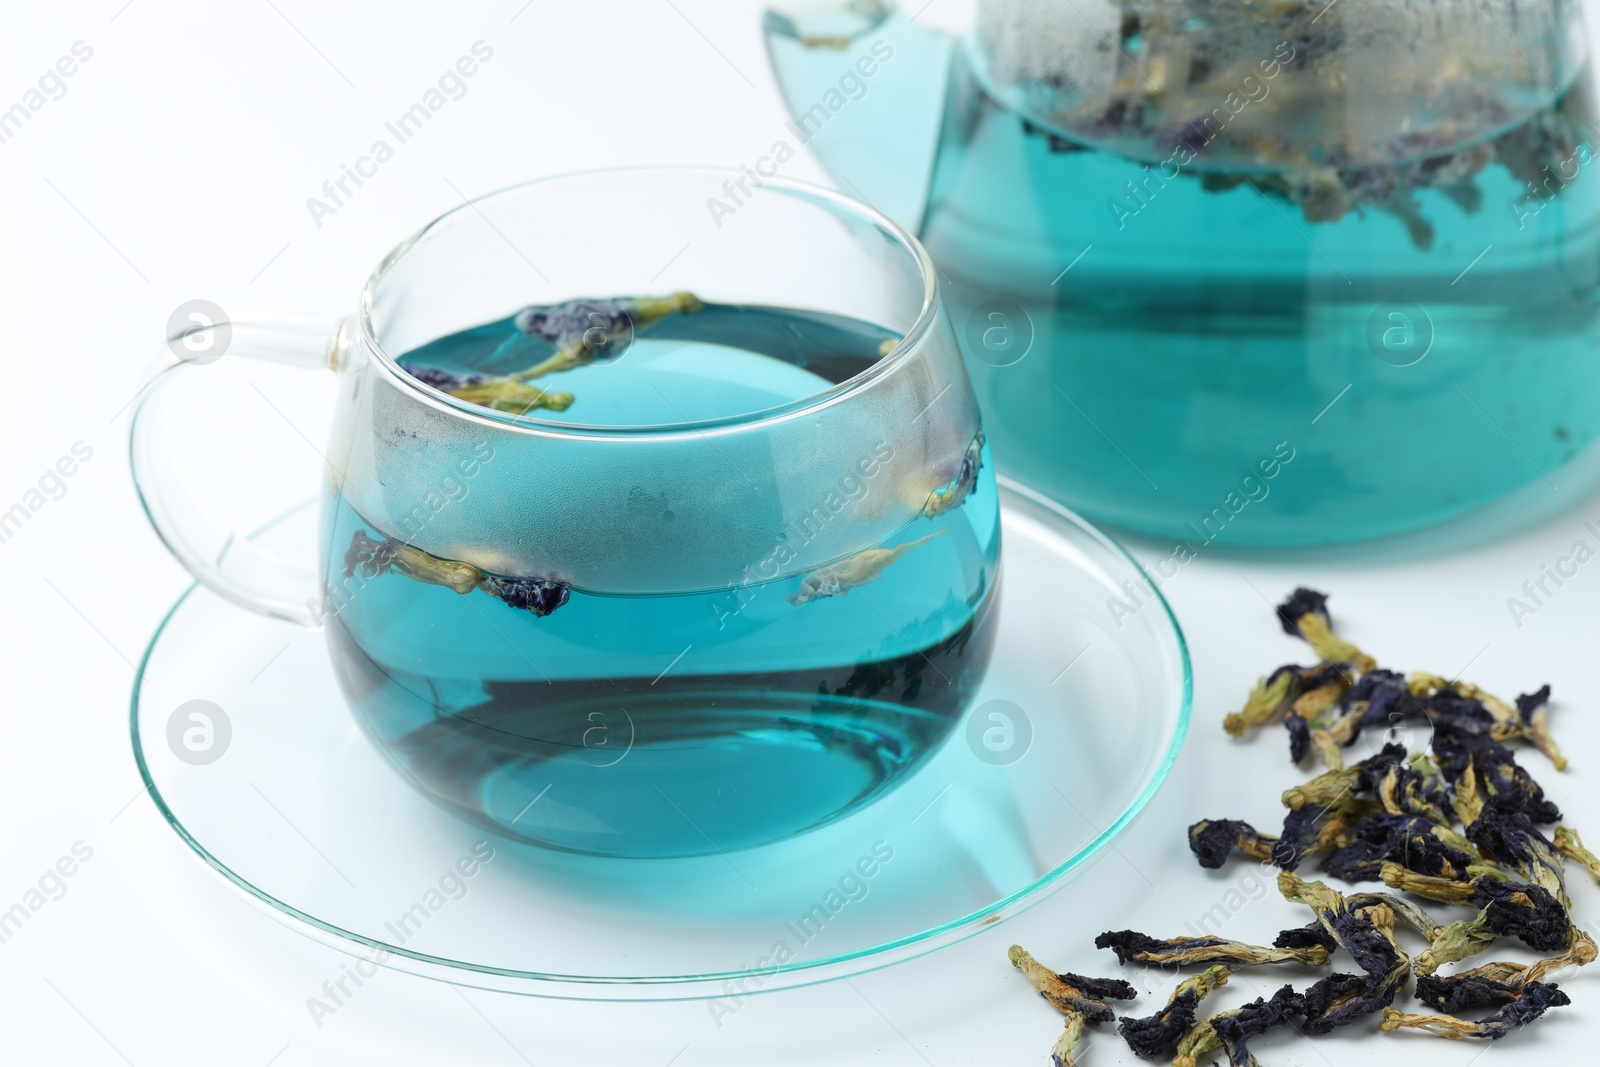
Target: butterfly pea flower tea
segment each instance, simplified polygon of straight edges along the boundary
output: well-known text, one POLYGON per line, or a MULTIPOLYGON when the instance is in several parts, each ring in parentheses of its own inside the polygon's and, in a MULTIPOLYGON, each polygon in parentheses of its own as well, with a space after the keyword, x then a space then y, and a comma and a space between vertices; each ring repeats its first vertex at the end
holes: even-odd
POLYGON ((1120 0, 1088 5, 1058 0, 983 0, 944 11, 935 30, 919 2, 774 0, 766 24, 771 65, 809 148, 837 178, 914 228, 939 266, 1003 470, 1096 520, 1186 540, 1203 528, 1234 544, 1317 544, 1381 536, 1442 521, 1553 473, 1600 435, 1600 367, 1591 357, 1600 323, 1600 181, 1595 172, 1597 112, 1581 5, 1549 0, 1285 0, 1120 0), (841 108, 823 105, 838 73, 877 48, 893 50, 868 95, 841 108), (1294 464, 1256 465, 1276 448, 1294 464))
POLYGON ((915 240, 870 208, 819 188, 773 180, 720 225, 705 217, 701 201, 726 175, 690 167, 575 174, 516 186, 452 210, 400 245, 370 278, 356 315, 334 331, 234 324, 234 349, 336 373, 338 397, 321 500, 320 569, 297 599, 281 588, 294 571, 228 539, 222 553, 194 534, 196 508, 143 420, 135 417, 134 464, 153 522, 199 578, 246 607, 322 627, 335 675, 358 724, 388 763, 429 799, 478 825, 547 848, 616 857, 687 857, 781 843, 859 810, 920 768, 953 733, 982 681, 994 644, 1000 581, 1000 515, 994 463, 929 260, 915 240))

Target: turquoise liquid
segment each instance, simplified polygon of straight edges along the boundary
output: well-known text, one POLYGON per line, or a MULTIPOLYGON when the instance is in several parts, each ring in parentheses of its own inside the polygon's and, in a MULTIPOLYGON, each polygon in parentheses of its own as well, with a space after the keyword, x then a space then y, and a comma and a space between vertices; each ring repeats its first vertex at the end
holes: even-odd
MULTIPOLYGON (((998 507, 988 453, 966 502, 936 518, 913 517, 877 549, 927 539, 882 570, 877 580, 834 596, 806 600, 803 573, 759 583, 731 575, 727 586, 657 595, 573 588, 567 600, 544 618, 477 590, 463 594, 391 571, 363 581, 345 576, 342 555, 358 533, 389 538, 337 496, 324 513, 329 585, 340 591, 326 629, 339 678, 364 730, 402 773, 448 808, 499 831, 553 848, 617 856, 677 856, 726 851, 784 839, 853 811, 912 772, 948 737, 978 685, 991 650, 997 593, 998 507)), ((872 365, 888 333, 866 324, 808 312, 710 305, 697 315, 674 316, 642 330, 619 360, 540 379, 540 387, 570 391, 577 399, 559 418, 591 424, 673 422, 745 413, 809 396, 872 365)), ((437 341, 400 362, 461 372, 506 373, 542 358, 505 320, 437 341)), ((712 486, 732 476, 715 448, 704 453, 704 484, 712 486)), ((658 522, 663 503, 642 486, 631 488, 643 518, 658 522)), ((808 529, 792 524, 773 538, 805 540, 808 529)))
MULTIPOLYGON (((1431 232, 1423 241, 1397 216, 1367 206, 1332 221, 1308 221, 1297 204, 1239 181, 1246 177, 1269 191, 1282 172, 1227 170, 1227 130, 1174 177, 1151 176, 1171 149, 1142 160, 1044 129, 989 95, 956 44, 950 70, 925 196, 918 199, 919 234, 934 259, 1002 470, 1098 520, 1167 536, 1187 544, 1318 544, 1390 534, 1453 517, 1554 472, 1600 433, 1600 363, 1595 350, 1600 282, 1600 184, 1588 155, 1597 140, 1586 72, 1519 127, 1483 130, 1480 142, 1525 133, 1555 119, 1578 132, 1582 153, 1551 152, 1534 197, 1522 176, 1493 161, 1463 189, 1419 188, 1414 211, 1431 232)), ((790 34, 768 33, 774 68, 797 108, 879 35, 896 41, 896 64, 935 63, 917 52, 919 38, 897 13, 843 50, 804 46, 790 34)), ((876 86, 817 133, 811 146, 831 165, 858 168, 850 187, 875 188, 867 176, 900 167, 907 154, 853 141, 873 106, 902 108, 911 129, 929 94, 906 100, 876 86)), ((1394 174, 1426 161, 1395 158, 1394 174)))

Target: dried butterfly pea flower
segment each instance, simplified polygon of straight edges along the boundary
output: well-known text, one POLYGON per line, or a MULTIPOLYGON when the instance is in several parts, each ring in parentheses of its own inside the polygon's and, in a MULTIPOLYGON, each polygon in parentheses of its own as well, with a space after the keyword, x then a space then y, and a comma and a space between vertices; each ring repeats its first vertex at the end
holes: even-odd
POLYGON ((1218 964, 1186 979, 1177 986, 1165 1006, 1154 1015, 1144 1018, 1122 1017, 1118 1022, 1118 1030, 1132 1051, 1141 1058, 1158 1059, 1170 1054, 1180 1038, 1194 1026, 1199 1002, 1211 992, 1227 983, 1230 972, 1227 966, 1218 964))
POLYGON ((1470 901, 1481 909, 1475 917, 1453 923, 1433 939, 1429 949, 1418 955, 1415 964, 1416 974, 1429 974, 1445 963, 1455 962, 1485 950, 1498 936, 1513 936, 1537 951, 1556 951, 1575 947, 1579 934, 1572 925, 1565 906, 1540 886, 1480 877, 1470 883, 1474 892, 1470 901))
POLYGON ((1272 863, 1284 870, 1293 872, 1304 859, 1336 848, 1352 822, 1367 811, 1362 802, 1348 797, 1335 806, 1327 807, 1312 804, 1290 811, 1285 819, 1280 837, 1273 846, 1272 863))
POLYGON ((1524 986, 1520 993, 1493 1015, 1473 1023, 1448 1014, 1422 1015, 1406 1013, 1394 1008, 1386 1009, 1380 1022, 1380 1030, 1387 1032, 1403 1027, 1422 1029, 1439 1036, 1451 1039, 1472 1038, 1496 1040, 1540 1017, 1550 1008, 1569 1005, 1571 999, 1556 986, 1532 981, 1524 986))
POLYGON ((1319 980, 1307 989, 1302 998, 1305 1018, 1303 1033, 1314 1036, 1325 1034, 1356 1019, 1372 1013, 1364 1000, 1371 980, 1368 975, 1336 972, 1319 980))
POLYGON ((1517 696, 1515 703, 1519 716, 1520 734, 1550 759, 1556 770, 1565 770, 1568 764, 1548 728, 1548 704, 1552 688, 1547 684, 1534 693, 1517 696))
POLYGON ((576 300, 555 305, 529 307, 518 313, 514 320, 517 327, 524 334, 538 337, 556 347, 555 353, 538 364, 508 376, 506 381, 518 383, 584 366, 607 354, 608 347, 659 320, 677 313, 698 313, 704 304, 691 292, 679 292, 663 298, 645 297, 621 300, 576 300))
POLYGON ((963 504, 976 486, 982 465, 981 452, 985 439, 981 428, 965 451, 958 472, 951 482, 932 491, 923 506, 922 513, 925 517, 934 518, 954 510, 963 504))
POLYGON ((1179 1040, 1172 1067, 1195 1067, 1198 1057, 1218 1049, 1224 1051, 1231 1067, 1248 1067, 1255 1062, 1246 1047, 1250 1039, 1305 1013, 1303 998, 1290 985, 1284 985, 1269 999, 1258 998, 1250 1004, 1214 1015, 1198 1024, 1179 1040))
POLYGON ((1504 961, 1493 961, 1467 971, 1460 972, 1441 980, 1446 982, 1478 978, 1517 988, 1528 982, 1542 980, 1545 975, 1573 966, 1584 966, 1595 961, 1598 952, 1593 937, 1577 929, 1571 946, 1565 952, 1542 959, 1530 964, 1521 964, 1504 961))
MULTIPOLYGON (((1353 987, 1330 985, 1319 992, 1319 1010, 1314 1025, 1330 1029, 1389 1005, 1410 974, 1410 958, 1400 948, 1394 934, 1395 913, 1383 903, 1354 908, 1344 896, 1322 882, 1309 882, 1285 871, 1278 878, 1279 889, 1288 900, 1311 907, 1321 925, 1356 962, 1367 977, 1357 992, 1353 987)), ((1314 1019, 1308 1016, 1307 1033, 1327 1031, 1312 1029, 1314 1019)))
POLYGON ((812 601, 846 594, 851 590, 878 580, 885 569, 922 544, 942 534, 942 529, 933 533, 890 549, 870 548, 860 550, 838 562, 809 573, 803 577, 798 592, 785 597, 791 605, 799 606, 812 601))
POLYGON ((1264 863, 1271 861, 1273 844, 1278 840, 1275 836, 1262 834, 1246 821, 1224 820, 1203 820, 1192 825, 1188 832, 1189 844, 1202 867, 1214 869, 1222 867, 1232 851, 1236 849, 1251 859, 1264 863))
POLYGON ((1568 826, 1556 825, 1553 834, 1553 845, 1563 856, 1576 862, 1585 868, 1597 882, 1600 882, 1600 858, 1584 846, 1576 830, 1568 826))
POLYGON ((1115 1016, 1105 999, 1127 1000, 1136 997, 1136 991, 1130 983, 1119 979, 1100 979, 1088 978, 1068 972, 1059 973, 1051 971, 1020 946, 1014 944, 1008 951, 1008 957, 1013 965, 1024 973, 1039 994, 1064 1014, 1080 1014, 1091 1022, 1111 1021, 1115 1016))
POLYGON ((1303 691, 1301 680, 1307 669, 1290 664, 1280 667, 1269 676, 1257 681, 1241 710, 1225 716, 1223 725, 1226 732, 1233 737, 1244 737, 1250 730, 1265 725, 1285 710, 1303 691))
POLYGON ((1469 866, 1479 859, 1476 848, 1453 832, 1420 816, 1376 813, 1361 817, 1351 829, 1351 843, 1335 851, 1323 861, 1323 870, 1349 882, 1380 881, 1382 864, 1386 861, 1400 863, 1416 873, 1451 878, 1463 876, 1469 866))
POLYGON ((1415 989, 1418 999, 1441 1012, 1455 1014, 1487 1008, 1497 1008, 1515 999, 1521 992, 1523 984, 1510 984, 1475 974, 1464 973, 1445 977, 1428 974, 1416 978, 1415 989))
POLYGON ((1105 999, 1131 999, 1137 995, 1130 983, 1116 979, 1093 979, 1073 974, 1052 972, 1019 945, 1012 945, 1008 951, 1008 957, 1014 966, 1025 974, 1036 991, 1066 1017, 1064 1030, 1052 1048, 1052 1062, 1058 1067, 1072 1067, 1072 1053, 1080 1043, 1089 1024, 1112 1020, 1115 1016, 1105 999))
POLYGON ((1376 666, 1376 661, 1353 644, 1341 638, 1333 631, 1330 617, 1327 611, 1327 595, 1302 587, 1296 590, 1276 611, 1286 633, 1303 638, 1314 648, 1325 663, 1350 663, 1357 673, 1362 675, 1376 666))
POLYGON ((359 574, 370 579, 393 570, 419 582, 447 587, 462 595, 478 589, 516 608, 525 609, 540 617, 545 617, 568 601, 571 590, 567 584, 551 578, 507 577, 488 574, 470 564, 438 557, 393 538, 374 539, 363 530, 356 530, 344 557, 346 578, 359 574))
POLYGON ((1328 949, 1318 943, 1304 947, 1262 947, 1214 937, 1159 939, 1131 930, 1104 932, 1096 938, 1095 946, 1100 949, 1112 949, 1122 964, 1134 960, 1142 962, 1188 964, 1226 962, 1235 965, 1262 965, 1293 962, 1315 967, 1324 966, 1328 960, 1328 949))
POLYGON ((1551 690, 1547 684, 1534 693, 1518 696, 1513 705, 1474 684, 1458 681, 1447 681, 1436 675, 1416 674, 1410 681, 1415 691, 1427 688, 1453 691, 1462 699, 1479 702, 1491 718, 1490 734, 1495 740, 1502 741, 1519 738, 1528 741, 1549 758, 1558 770, 1564 770, 1567 764, 1548 728, 1548 703, 1551 690))
POLYGON ((1475 879, 1464 881, 1420 874, 1393 862, 1385 862, 1380 869, 1380 880, 1392 888, 1404 890, 1433 901, 1449 904, 1470 904, 1474 901, 1476 892, 1475 879))
POLYGON ((1483 907, 1482 920, 1497 933, 1516 937, 1535 951, 1557 951, 1571 947, 1576 937, 1576 932, 1563 901, 1538 885, 1480 878, 1475 881, 1475 902, 1483 907))
POLYGON ((1433 721, 1432 748, 1439 767, 1448 781, 1458 783, 1470 773, 1477 775, 1476 790, 1484 796, 1499 796, 1507 798, 1523 809, 1535 823, 1544 824, 1558 822, 1561 817, 1559 809, 1547 799, 1541 786, 1517 763, 1513 752, 1491 736, 1492 725, 1461 714, 1440 714, 1433 721))
POLYGON ((1498 794, 1489 799, 1478 817, 1467 829, 1467 837, 1486 854, 1504 866, 1517 868, 1531 881, 1544 889, 1556 899, 1565 903, 1567 899, 1564 886, 1564 861, 1554 845, 1541 834, 1517 801, 1498 794))

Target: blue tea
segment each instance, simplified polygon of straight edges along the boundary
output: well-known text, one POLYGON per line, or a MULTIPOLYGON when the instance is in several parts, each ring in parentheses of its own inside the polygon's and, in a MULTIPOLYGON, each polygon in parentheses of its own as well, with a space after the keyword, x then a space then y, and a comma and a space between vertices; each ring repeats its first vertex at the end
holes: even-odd
POLYGON ((771 63, 794 113, 787 140, 813 149, 842 183, 916 231, 934 260, 1002 468, 1097 519, 1168 536, 1184 544, 1315 544, 1388 534, 1455 516, 1553 472, 1600 433, 1600 183, 1592 163, 1598 126, 1576 9, 1554 4, 1392 4, 1355 0, 1267 9, 1237 0, 1124 0, 1092 10, 1025 0, 980 0, 976 26, 960 40, 926 28, 913 6, 858 0, 767 17, 771 63))
MULTIPOLYGON (((747 565, 716 583, 689 587, 640 571, 636 587, 590 587, 566 574, 497 572, 495 544, 416 545, 468 503, 516 528, 520 455, 494 436, 457 447, 453 473, 391 529, 358 511, 341 485, 325 509, 329 643, 341 682, 364 730, 404 776, 463 816, 543 846, 623 857, 689 855, 748 847, 801 833, 856 809, 918 767, 948 737, 975 691, 990 655, 998 590, 999 516, 992 461, 980 429, 941 487, 907 507, 902 498, 912 452, 902 427, 827 478, 832 490, 785 512, 794 517, 740 556, 747 565), (905 514, 895 527, 798 574, 782 565, 806 547, 847 536, 853 515, 905 514)), ((596 452, 628 446, 627 427, 708 425, 692 468, 671 471, 709 497, 756 474, 719 442, 718 421, 774 409, 830 390, 874 366, 899 337, 869 323, 807 310, 700 303, 593 301, 537 310, 439 338, 398 358, 416 380, 502 412, 523 412, 597 436, 596 452), (569 358, 592 317, 604 337, 577 359, 569 358)), ((648 555, 640 546, 682 534, 695 515, 656 486, 641 462, 620 514, 590 530, 599 561, 648 555)), ((600 475, 565 462, 536 476, 583 487, 600 475)), ((734 534, 731 523, 690 530, 711 556, 734 534)))

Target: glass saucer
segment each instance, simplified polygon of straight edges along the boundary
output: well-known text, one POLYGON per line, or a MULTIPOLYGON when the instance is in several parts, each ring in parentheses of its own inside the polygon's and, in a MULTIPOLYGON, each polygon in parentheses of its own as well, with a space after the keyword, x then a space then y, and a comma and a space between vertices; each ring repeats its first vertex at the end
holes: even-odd
MULTIPOLYGON (((966 725, 915 776, 885 798, 829 826, 775 845, 684 860, 616 859, 554 852, 493 836, 439 809, 406 784, 360 734, 338 691, 319 634, 242 611, 204 589, 190 589, 165 618, 146 652, 133 696, 131 722, 135 758, 157 807, 180 837, 224 879, 267 912, 310 937, 379 965, 464 985, 527 994, 586 999, 684 999, 777 989, 852 976, 947 946, 1019 912, 1065 884, 1126 827, 1161 785, 1180 748, 1190 713, 1191 678, 1186 647, 1167 605, 1123 549, 1067 510, 1016 484, 1002 483, 1005 578, 994 661, 966 725)), ((316 512, 306 504, 255 535, 282 553, 311 551, 316 512)))

